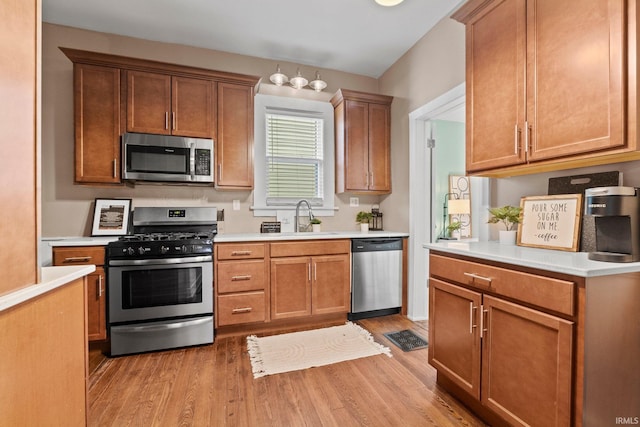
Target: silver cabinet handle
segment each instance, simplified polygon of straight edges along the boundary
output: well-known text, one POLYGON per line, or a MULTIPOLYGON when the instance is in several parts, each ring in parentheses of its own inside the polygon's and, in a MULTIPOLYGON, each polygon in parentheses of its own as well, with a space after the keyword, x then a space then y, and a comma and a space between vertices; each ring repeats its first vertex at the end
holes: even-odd
POLYGON ((113 159, 113 178, 117 178, 117 159, 113 159))
POLYGON ((518 153, 519 145, 519 133, 520 135, 519 129, 517 123, 515 126, 514 145, 514 152, 517 156, 518 153))
POLYGON ((165 129, 168 130, 169 128, 169 113, 167 112, 165 112, 165 129))
POLYGON ((525 153, 528 153, 529 149, 529 140, 530 134, 529 136, 530 131, 528 121, 525 121, 525 153))
POLYGON ((231 255, 234 256, 238 256, 251 255, 252 251, 248 250, 242 250, 238 251, 232 251, 231 255))
POLYGON ((232 276, 231 280, 234 281, 242 281, 251 280, 252 276, 250 275, 240 275, 236 276, 232 276))
POLYGON ((492 279, 489 277, 482 276, 474 273, 463 272, 464 275, 473 279, 476 279, 486 281, 491 285, 492 279))
POLYGON ((478 327, 474 323, 474 311, 478 308, 473 306, 473 302, 470 302, 470 323, 469 321, 470 328, 469 330, 470 334, 473 334, 473 329, 478 327))
POLYGON ((311 261, 309 261, 308 265, 307 263, 308 275, 308 281, 311 282, 311 261))
POLYGON ((486 316, 484 315, 488 313, 488 310, 485 310, 483 305, 481 305, 480 308, 480 338, 483 338, 484 334, 484 332, 488 332, 488 328, 485 328, 485 322, 484 317, 486 316))
POLYGON ((317 281, 317 263, 314 262, 313 267, 313 271, 314 281, 317 281))
POLYGON ((218 163, 217 167, 218 173, 218 181, 221 181, 222 179, 221 174, 222 176, 221 163, 218 163))
POLYGON ((100 275, 98 277, 98 297, 99 299, 102 297, 103 293, 103 277, 104 276, 100 275))
POLYGON ((175 130, 176 128, 176 113, 174 112, 171 113, 172 119, 172 130, 175 130))
POLYGON ((247 313, 252 311, 252 308, 250 307, 244 307, 242 308, 236 308, 232 309, 232 314, 236 314, 247 313))
POLYGON ((90 256, 84 256, 82 257, 67 257, 64 259, 64 263, 87 262, 89 262, 90 261, 92 257, 90 256))

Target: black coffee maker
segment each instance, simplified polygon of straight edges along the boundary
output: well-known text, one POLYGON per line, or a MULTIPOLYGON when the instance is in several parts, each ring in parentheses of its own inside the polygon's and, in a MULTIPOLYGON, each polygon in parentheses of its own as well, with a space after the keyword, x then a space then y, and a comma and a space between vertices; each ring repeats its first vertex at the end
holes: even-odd
POLYGON ((617 186, 613 187, 598 187, 585 190, 585 215, 594 216, 596 243, 596 251, 588 253, 588 258, 592 260, 611 262, 633 262, 640 261, 640 189, 631 187, 617 186))

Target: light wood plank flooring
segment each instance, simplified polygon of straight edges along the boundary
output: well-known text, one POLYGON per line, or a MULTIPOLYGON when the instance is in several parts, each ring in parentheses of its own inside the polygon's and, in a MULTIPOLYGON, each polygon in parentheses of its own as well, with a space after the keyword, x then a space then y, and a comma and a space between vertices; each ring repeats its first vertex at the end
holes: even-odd
POLYGON ((89 384, 89 426, 96 426, 404 426, 485 426, 456 400, 435 384, 435 371, 427 362, 427 349, 404 352, 384 337, 382 333, 410 329, 424 338, 428 337, 426 322, 411 322, 401 314, 357 321, 374 335, 376 341, 391 348, 393 358, 381 355, 314 368, 253 379, 244 336, 216 339, 213 345, 115 358, 106 358, 91 372, 89 384))

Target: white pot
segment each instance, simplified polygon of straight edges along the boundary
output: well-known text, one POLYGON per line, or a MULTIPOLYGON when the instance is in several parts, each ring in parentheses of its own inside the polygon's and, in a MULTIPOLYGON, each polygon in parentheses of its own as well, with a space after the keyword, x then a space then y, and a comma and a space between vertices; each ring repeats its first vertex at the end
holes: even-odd
POLYGON ((499 242, 502 244, 511 245, 515 245, 516 243, 516 235, 517 231, 515 230, 500 230, 499 233, 499 242))
POLYGON ((369 230, 369 223, 360 223, 360 228, 361 232, 368 232, 369 230))
POLYGON ((312 224, 312 231, 315 232, 321 232, 321 224, 312 224))

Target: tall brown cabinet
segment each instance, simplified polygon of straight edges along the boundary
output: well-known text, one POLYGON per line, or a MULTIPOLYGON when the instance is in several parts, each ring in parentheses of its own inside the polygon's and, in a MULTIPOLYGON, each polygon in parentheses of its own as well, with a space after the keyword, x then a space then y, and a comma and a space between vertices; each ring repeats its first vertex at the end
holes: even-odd
POLYGON ((579 0, 470 0, 452 16, 466 25, 467 144, 466 151, 466 172, 492 176, 504 176, 639 159, 637 137, 637 43, 636 36, 637 12, 635 3, 616 0, 599 0, 586 3, 579 0))
POLYGON ((391 150, 390 141, 391 103, 393 98, 389 96, 371 94, 344 89, 340 89, 332 98, 331 102, 334 108, 335 124, 336 192, 340 193, 347 192, 370 194, 387 194, 391 192, 391 150))
POLYGON ((40 272, 38 256, 38 242, 40 235, 40 175, 39 168, 40 122, 40 56, 41 0, 23 0, 18 1, 3 1, 0 5, 2 20, 0 27, 0 55, 3 59, 0 69, 0 124, 3 128, 2 145, 3 154, 0 158, 0 178, 4 184, 0 190, 0 201, 3 207, 0 217, 0 231, 3 245, 0 251, 0 296, 2 300, 0 307, 0 425, 86 425, 86 344, 84 290, 84 278, 79 278, 31 298, 27 296, 45 289, 40 272))

